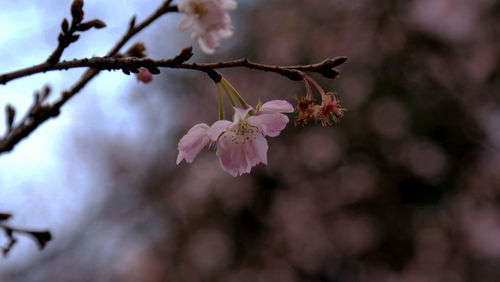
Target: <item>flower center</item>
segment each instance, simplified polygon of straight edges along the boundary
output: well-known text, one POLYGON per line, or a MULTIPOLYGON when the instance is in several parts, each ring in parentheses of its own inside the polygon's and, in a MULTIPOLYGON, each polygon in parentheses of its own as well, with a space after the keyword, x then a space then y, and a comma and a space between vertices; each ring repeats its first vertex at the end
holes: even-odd
POLYGON ((208 10, 205 3, 203 2, 199 3, 194 6, 194 13, 198 15, 200 17, 202 17, 207 14, 208 10))
POLYGON ((238 123, 238 126, 233 128, 227 132, 230 136, 232 142, 238 145, 244 145, 248 143, 252 143, 257 137, 258 134, 261 134, 261 130, 256 126, 252 125, 247 122, 243 120, 238 123))

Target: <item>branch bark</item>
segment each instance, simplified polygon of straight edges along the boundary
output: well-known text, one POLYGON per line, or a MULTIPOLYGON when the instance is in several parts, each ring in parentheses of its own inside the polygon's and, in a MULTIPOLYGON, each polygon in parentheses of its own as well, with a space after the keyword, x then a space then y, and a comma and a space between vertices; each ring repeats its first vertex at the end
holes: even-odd
POLYGON ((45 104, 41 101, 35 100, 34 104, 28 111, 22 120, 10 129, 4 137, 0 139, 0 154, 12 150, 16 144, 33 132, 40 125, 49 119, 58 115, 63 105, 77 93, 93 78, 102 70, 121 70, 125 73, 136 72, 139 67, 145 67, 152 73, 159 73, 158 67, 196 70, 209 73, 216 69, 241 67, 280 74, 292 80, 302 80, 305 72, 314 72, 319 73, 328 78, 335 78, 341 73, 335 68, 346 61, 347 57, 328 58, 319 63, 307 65, 281 66, 260 64, 252 62, 245 58, 236 60, 214 63, 185 63, 192 55, 191 47, 185 48, 175 58, 160 60, 133 58, 114 57, 129 39, 165 13, 179 11, 175 5, 170 6, 171 0, 167 0, 154 12, 140 23, 135 26, 135 16, 131 19, 126 33, 104 57, 97 57, 64 61, 47 60, 46 62, 27 68, 0 75, 0 84, 5 84, 10 81, 30 75, 49 71, 62 70, 85 67, 89 68, 69 90, 63 91, 58 99, 52 104, 45 104))
MULTIPOLYGON (((90 68, 82 74, 80 78, 70 89, 63 91, 58 99, 52 104, 48 104, 44 105, 35 103, 28 111, 25 115, 5 136, 0 139, 0 154, 6 152, 10 151, 23 139, 33 132, 40 125, 49 119, 58 115, 63 105, 77 93, 92 79, 101 71, 98 69, 90 68)), ((129 39, 163 15, 170 12, 178 12, 177 5, 169 5, 173 0, 166 0, 160 5, 158 9, 136 26, 135 23, 135 17, 133 17, 126 32, 118 42, 107 52, 106 57, 110 57, 118 53, 129 39)))
POLYGON ((184 49, 178 56, 170 59, 155 60, 148 58, 143 59, 135 58, 121 58, 99 57, 76 59, 68 61, 62 61, 56 64, 44 63, 13 72, 0 75, 0 83, 4 84, 12 80, 38 73, 59 70, 66 70, 75 68, 88 67, 97 70, 125 70, 136 69, 140 67, 150 68, 157 67, 188 69, 208 72, 206 71, 224 68, 242 67, 269 72, 274 72, 287 77, 293 80, 301 80, 300 72, 312 72, 323 73, 327 71, 338 73, 334 68, 346 61, 346 57, 329 58, 319 63, 307 65, 285 66, 268 65, 252 62, 245 58, 236 60, 214 63, 206 63, 202 64, 196 63, 184 63, 188 58, 179 61, 180 55, 184 54, 189 58, 192 54, 187 55, 188 51, 191 52, 190 47, 184 49))
POLYGON ((37 243, 40 249, 43 249, 46 245, 52 238, 51 234, 48 230, 38 231, 19 228, 12 227, 4 223, 4 221, 9 219, 12 215, 8 213, 0 213, 0 229, 2 229, 8 241, 3 247, 0 248, 5 258, 12 248, 17 242, 17 238, 15 237, 14 233, 18 233, 28 235, 32 237, 37 243))

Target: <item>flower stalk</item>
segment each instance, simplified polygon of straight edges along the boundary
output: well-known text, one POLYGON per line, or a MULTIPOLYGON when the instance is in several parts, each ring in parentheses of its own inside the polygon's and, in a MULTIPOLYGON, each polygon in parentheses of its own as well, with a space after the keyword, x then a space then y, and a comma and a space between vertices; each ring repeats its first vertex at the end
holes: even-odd
POLYGON ((337 93, 333 92, 325 92, 315 80, 303 73, 303 80, 306 90, 306 95, 300 98, 294 97, 297 101, 295 109, 297 116, 294 123, 296 125, 305 125, 309 121, 320 121, 323 126, 330 125, 333 123, 337 123, 347 110, 341 106, 341 100, 337 97, 337 93), (312 94, 311 82, 321 95, 321 105, 316 104, 312 94))
POLYGON ((222 95, 220 87, 220 83, 216 83, 217 93, 218 93, 219 111, 219 120, 223 120, 224 119, 224 115, 223 102, 222 95))
POLYGON ((236 98, 243 109, 245 109, 249 108, 249 106, 244 100, 242 97, 236 90, 226 79, 222 77, 222 81, 221 79, 222 84, 229 88, 236 98))
POLYGON ((226 95, 230 101, 230 102, 233 107, 237 107, 237 105, 234 99, 231 94, 230 90, 228 89, 226 84, 222 83, 222 79, 220 83, 221 84, 223 88, 225 93, 226 93, 226 95))

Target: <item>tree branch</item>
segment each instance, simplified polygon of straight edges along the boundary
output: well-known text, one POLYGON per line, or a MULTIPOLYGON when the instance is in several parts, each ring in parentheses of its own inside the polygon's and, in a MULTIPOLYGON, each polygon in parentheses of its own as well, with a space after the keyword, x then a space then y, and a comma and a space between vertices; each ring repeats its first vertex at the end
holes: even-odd
POLYGON ((128 40, 165 13, 178 11, 177 6, 170 6, 171 0, 167 0, 154 12, 139 24, 135 26, 135 16, 131 19, 126 33, 104 57, 98 57, 56 62, 48 60, 43 63, 27 68, 0 75, 0 84, 5 84, 9 81, 30 75, 43 72, 85 67, 90 67, 69 90, 63 91, 60 97, 51 105, 37 99, 21 121, 10 129, 4 137, 0 139, 0 153, 12 150, 16 144, 31 133, 41 124, 50 118, 58 115, 62 106, 77 93, 94 77, 102 70, 121 70, 125 73, 138 72, 138 68, 144 67, 154 74, 159 73, 159 67, 186 69, 208 72, 222 68, 245 67, 251 69, 277 73, 293 80, 303 80, 303 72, 314 72, 319 73, 328 78, 336 78, 340 72, 335 68, 346 61, 347 57, 328 58, 319 63, 307 65, 284 66, 268 65, 252 62, 245 58, 231 61, 199 64, 186 62, 192 55, 191 47, 185 48, 174 58, 161 60, 143 59, 130 57, 126 58, 120 57, 114 57, 128 40))
POLYGON ((17 241, 17 239, 14 235, 14 233, 19 233, 28 235, 32 237, 37 243, 40 249, 43 249, 46 245, 52 238, 51 232, 47 231, 36 231, 12 227, 7 225, 2 222, 8 220, 12 215, 8 213, 0 213, 0 229, 3 229, 4 233, 8 240, 8 241, 4 247, 1 247, 4 258, 8 254, 17 241))
POLYGON ((149 16, 136 26, 135 23, 135 14, 131 19, 129 23, 129 27, 127 31, 123 36, 107 54, 106 57, 110 57, 118 53, 118 52, 125 44, 132 37, 143 29, 149 25, 158 18, 163 15, 170 12, 178 12, 178 9, 176 5, 169 5, 173 0, 167 0, 155 11, 149 16))
POLYGON ((251 62, 247 59, 241 59, 223 62, 199 64, 197 63, 187 63, 183 62, 192 55, 190 47, 183 49, 179 55, 171 59, 155 60, 147 58, 143 59, 137 58, 121 58, 99 57, 76 59, 69 61, 64 61, 54 64, 44 63, 13 72, 0 75, 0 83, 4 84, 11 80, 38 73, 59 70, 66 70, 74 68, 89 67, 98 70, 123 70, 126 72, 132 70, 132 72, 139 67, 152 68, 164 67, 169 68, 191 69, 205 72, 211 70, 223 68, 242 67, 263 71, 274 72, 287 77, 293 80, 302 80, 300 72, 315 72, 320 73, 330 78, 334 78, 340 73, 334 67, 341 65, 348 58, 344 57, 329 58, 317 64, 289 66, 282 66, 268 65, 251 62), (184 60, 179 60, 181 55, 185 56, 184 60))
MULTIPOLYGON (((0 153, 7 152, 13 149, 15 145, 34 131, 40 125, 50 118, 58 115, 62 106, 77 93, 93 78, 98 74, 100 70, 91 68, 84 72, 78 81, 68 90, 62 92, 60 97, 52 104, 45 104, 35 99, 34 105, 30 108, 26 114, 4 137, 0 139, 0 153)), ((160 7, 138 25, 135 25, 135 16, 133 17, 125 34, 106 55, 107 58, 117 54, 119 51, 129 39, 146 27, 161 16, 169 12, 174 12, 178 11, 175 5, 170 6, 171 0, 167 0, 162 3, 160 7)))
MULTIPOLYGON (((344 57, 337 57, 333 59, 329 58, 319 63, 307 65, 286 66, 266 65, 252 62, 245 58, 236 60, 216 63, 207 63, 203 64, 193 63, 183 63, 173 67, 177 68, 198 70, 207 72, 211 70, 223 68, 242 67, 269 72, 274 72, 294 80, 302 80, 301 72, 317 72, 329 78, 335 78, 341 73, 337 70, 333 68, 345 62, 348 58, 344 57)), ((165 65, 157 65, 160 67, 172 67, 165 65)))
POLYGON ((70 27, 66 18, 64 18, 61 24, 61 32, 58 36, 58 45, 51 55, 48 58, 46 62, 50 64, 57 63, 60 59, 64 50, 72 43, 77 41, 79 37, 79 34, 74 34, 78 31, 85 31, 91 28, 102 28, 106 26, 105 23, 98 19, 91 20, 86 22, 82 22, 84 16, 83 7, 83 0, 73 0, 71 7, 71 11, 72 19, 70 27))

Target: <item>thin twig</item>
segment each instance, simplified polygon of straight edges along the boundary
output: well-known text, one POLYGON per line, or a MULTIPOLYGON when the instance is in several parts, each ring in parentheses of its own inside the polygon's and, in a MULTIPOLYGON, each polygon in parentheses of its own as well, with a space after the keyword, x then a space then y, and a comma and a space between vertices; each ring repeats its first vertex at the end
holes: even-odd
POLYGON ((337 57, 333 59, 329 58, 319 63, 307 65, 286 66, 266 65, 252 62, 245 58, 236 60, 216 63, 207 63, 203 64, 193 63, 185 63, 179 64, 176 68, 199 70, 200 71, 207 71, 217 69, 225 68, 242 67, 269 72, 274 72, 287 77, 293 80, 302 80, 301 72, 307 71, 308 72, 316 72, 325 75, 324 72, 328 71, 335 72, 338 76, 338 71, 333 68, 340 65, 348 59, 345 57, 337 57))
POLYGON ((17 239, 14 235, 14 233, 25 234, 31 236, 37 243, 40 249, 43 249, 46 245, 52 238, 52 234, 48 231, 37 231, 31 230, 12 227, 2 222, 9 219, 13 215, 6 213, 0 213, 0 229, 2 229, 8 240, 4 247, 0 247, 4 257, 9 253, 13 246, 17 243, 17 239))
POLYGON ((128 58, 93 57, 93 58, 76 59, 68 61, 64 61, 54 64, 44 63, 13 72, 0 75, 0 83, 4 84, 12 80, 33 74, 51 71, 72 69, 74 68, 89 67, 98 70, 124 70, 135 69, 141 67, 151 68, 152 67, 159 67, 189 69, 207 72, 210 70, 225 68, 244 67, 252 69, 277 73, 294 80, 302 80, 301 72, 315 72, 322 73, 326 70, 337 71, 332 69, 346 61, 346 57, 338 57, 331 59, 329 58, 319 63, 307 65, 287 66, 281 66, 261 64, 249 61, 248 59, 243 59, 214 63, 206 63, 202 64, 196 63, 184 63, 174 59, 153 60, 148 58, 142 59, 132 57, 128 58))
POLYGON ((131 20, 129 24, 129 28, 122 38, 118 41, 112 49, 108 52, 106 56, 110 57, 118 53, 118 52, 126 43, 132 37, 143 29, 149 25, 158 18, 163 15, 170 12, 177 12, 178 10, 176 5, 169 6, 172 0, 167 0, 155 11, 152 14, 137 25, 135 25, 135 15, 131 20))
MULTIPOLYGON (((36 107, 32 107, 22 120, 13 127, 4 137, 0 139, 0 153, 7 152, 13 149, 15 145, 30 134, 41 124, 50 118, 58 115, 62 106, 77 93, 93 78, 101 71, 98 69, 91 68, 84 72, 78 81, 67 91, 63 91, 60 97, 52 104, 44 105, 40 104, 36 107)), ((135 16, 131 21, 125 34, 105 56, 110 57, 118 53, 118 52, 129 39, 146 27, 161 16, 169 12, 176 12, 178 7, 174 5, 170 6, 171 0, 166 0, 158 9, 136 26, 135 23, 135 16)))

